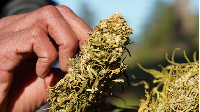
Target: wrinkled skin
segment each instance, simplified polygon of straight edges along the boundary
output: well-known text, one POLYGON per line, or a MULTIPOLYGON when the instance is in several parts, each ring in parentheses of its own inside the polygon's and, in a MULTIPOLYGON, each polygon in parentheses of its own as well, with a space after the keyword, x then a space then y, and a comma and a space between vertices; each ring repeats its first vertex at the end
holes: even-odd
POLYGON ((38 108, 45 103, 48 97, 48 92, 46 89, 50 86, 54 85, 60 78, 62 78, 67 71, 66 63, 66 59, 74 57, 78 47, 79 49, 84 44, 88 36, 87 32, 93 31, 86 23, 73 13, 74 12, 65 6, 46 6, 34 11, 29 13, 17 15, 10 16, 0 19, 0 108, 1 112, 3 111, 24 112, 29 112, 34 111, 38 108), (52 69, 51 67, 57 58, 59 59, 60 69, 52 69))

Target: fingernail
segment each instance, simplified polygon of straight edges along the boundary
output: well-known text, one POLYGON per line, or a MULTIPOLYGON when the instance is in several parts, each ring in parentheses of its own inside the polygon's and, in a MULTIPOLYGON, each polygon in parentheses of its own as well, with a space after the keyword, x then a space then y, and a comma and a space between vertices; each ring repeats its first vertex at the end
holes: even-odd
POLYGON ((44 79, 48 73, 46 73, 44 74, 39 78, 44 79))
POLYGON ((47 75, 52 73, 52 70, 50 69, 48 70, 39 78, 44 79, 47 75))

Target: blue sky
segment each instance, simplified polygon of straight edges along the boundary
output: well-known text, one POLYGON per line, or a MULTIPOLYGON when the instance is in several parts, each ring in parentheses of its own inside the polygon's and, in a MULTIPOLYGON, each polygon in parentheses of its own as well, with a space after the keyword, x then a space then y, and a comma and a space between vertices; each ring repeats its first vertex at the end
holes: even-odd
MULTIPOLYGON (((133 37, 137 37, 143 33, 144 26, 148 21, 149 17, 153 10, 156 6, 156 2, 161 1, 163 1, 169 4, 169 5, 173 3, 173 0, 97 0, 53 0, 55 1, 59 4, 68 6, 70 8, 79 16, 80 14, 80 8, 81 2, 83 2, 87 3, 89 7, 87 8, 91 9, 94 14, 94 24, 97 25, 100 19, 101 20, 102 20, 106 18, 110 15, 116 12, 118 12, 122 13, 122 14, 127 21, 127 22, 134 31, 134 36, 132 37, 135 42, 140 41, 136 38, 133 37)), ((189 0, 190 2, 189 6, 194 13, 199 13, 199 1, 197 0, 189 0)))

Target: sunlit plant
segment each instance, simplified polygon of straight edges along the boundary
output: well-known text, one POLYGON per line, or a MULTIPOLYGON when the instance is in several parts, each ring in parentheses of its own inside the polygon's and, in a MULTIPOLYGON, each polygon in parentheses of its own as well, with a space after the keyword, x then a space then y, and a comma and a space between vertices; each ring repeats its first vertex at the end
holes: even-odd
POLYGON ((91 31, 87 41, 80 51, 76 57, 71 59, 67 60, 68 66, 68 72, 63 79, 62 79, 54 86, 49 88, 49 96, 48 100, 50 101, 51 106, 49 109, 53 112, 61 111, 66 112, 74 111, 78 112, 81 111, 85 111, 86 109, 95 107, 99 105, 103 102, 105 102, 106 98, 111 95, 113 90, 116 83, 120 85, 125 81, 119 78, 125 74, 125 70, 127 69, 127 65, 123 63, 123 59, 121 57, 125 51, 127 51, 126 45, 128 45, 130 40, 129 41, 129 36, 133 31, 126 22, 122 15, 119 13, 115 13, 104 20, 100 21, 98 25, 93 28, 93 34, 91 31))
MULTIPOLYGON (((184 55, 187 61, 187 63, 178 63, 174 62, 174 56, 175 50, 174 52, 171 61, 167 58, 168 62, 172 64, 164 68, 162 66, 162 70, 161 72, 153 69, 146 69, 139 65, 143 70, 153 75, 155 79, 154 79, 153 83, 158 83, 158 85, 152 89, 150 93, 145 90, 147 100, 141 99, 140 107, 138 111, 139 112, 198 112, 199 110, 199 61, 196 60, 196 53, 194 53, 194 57, 193 58, 194 62, 190 62, 190 60, 189 60, 184 51, 184 55)), ((145 83, 142 83, 145 84, 147 88, 149 86, 145 83)))

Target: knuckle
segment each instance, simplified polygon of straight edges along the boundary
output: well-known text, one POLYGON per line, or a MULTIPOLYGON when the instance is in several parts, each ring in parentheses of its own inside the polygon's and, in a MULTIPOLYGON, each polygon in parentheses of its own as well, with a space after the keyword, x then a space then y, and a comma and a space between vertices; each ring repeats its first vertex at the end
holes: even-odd
POLYGON ((45 55, 43 57, 39 57, 41 61, 40 63, 42 63, 46 65, 48 65, 54 63, 54 62, 56 59, 58 55, 58 53, 56 52, 51 52, 53 51, 50 52, 46 52, 42 55, 45 55))
POLYGON ((30 40, 29 41, 33 43, 33 44, 40 43, 41 43, 42 39, 43 38, 45 38, 43 37, 47 34, 46 33, 41 27, 38 27, 34 26, 36 27, 32 27, 28 30, 30 30, 30 32, 29 36, 25 37, 30 40))
POLYGON ((74 13, 69 7, 62 5, 57 5, 56 8, 57 8, 61 11, 64 11, 66 13, 74 13))
POLYGON ((30 29, 31 31, 30 32, 30 36, 31 34, 30 38, 35 40, 36 39, 43 37, 45 34, 46 36, 46 33, 42 28, 38 26, 35 26, 30 29))
POLYGON ((46 55, 46 57, 43 61, 43 63, 48 63, 46 64, 50 63, 48 64, 53 64, 55 61, 58 55, 58 53, 56 52, 52 53, 51 51, 51 53, 46 55))
POLYGON ((55 50, 54 46, 47 46, 50 47, 42 51, 44 52, 42 57, 44 57, 48 59, 48 60, 52 60, 52 61, 56 59, 58 57, 58 53, 56 49, 55 50), (49 48, 50 48, 50 49, 49 50, 49 48))
POLYGON ((45 17, 51 17, 57 14, 59 14, 59 12, 56 7, 51 5, 49 5, 42 7, 39 11, 40 15, 44 16, 45 17))

